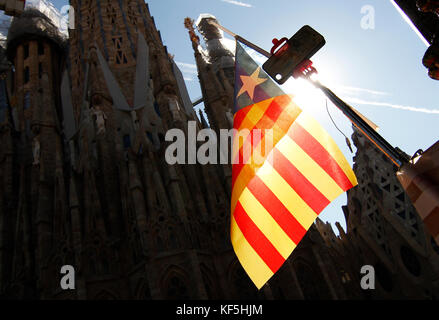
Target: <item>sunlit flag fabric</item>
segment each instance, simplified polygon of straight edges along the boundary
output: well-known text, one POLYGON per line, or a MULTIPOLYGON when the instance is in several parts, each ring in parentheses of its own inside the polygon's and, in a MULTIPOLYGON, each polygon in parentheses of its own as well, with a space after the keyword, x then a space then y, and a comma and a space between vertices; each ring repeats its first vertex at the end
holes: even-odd
POLYGON ((297 246, 317 217, 327 205, 344 192, 357 185, 357 180, 349 164, 333 140, 315 120, 303 112, 293 101, 291 96, 285 94, 268 76, 237 42, 234 128, 233 165, 231 216, 231 240, 236 254, 243 267, 259 290, 279 269, 297 246), (272 138, 272 143, 267 142, 272 138))
POLYGON ((421 155, 410 162, 403 165, 397 173, 397 177, 406 191, 427 228, 437 243, 439 244, 439 141, 421 155))

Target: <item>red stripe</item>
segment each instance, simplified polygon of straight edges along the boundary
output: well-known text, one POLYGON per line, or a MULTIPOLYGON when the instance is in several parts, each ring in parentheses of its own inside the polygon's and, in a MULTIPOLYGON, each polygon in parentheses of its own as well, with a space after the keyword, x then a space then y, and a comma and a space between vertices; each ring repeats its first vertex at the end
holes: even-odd
POLYGON ((284 231, 297 246, 307 231, 296 219, 276 196, 264 183, 258 176, 255 176, 247 187, 284 231))
POLYGON ((316 214, 319 214, 331 203, 288 159, 277 149, 275 148, 273 156, 270 160, 271 163, 274 168, 286 181, 307 204, 313 209, 316 214))
MULTIPOLYGON (((243 144, 234 160, 233 164, 232 173, 232 187, 234 186, 235 182, 243 168, 243 167, 247 165, 248 159, 252 157, 251 156, 253 152, 253 142, 252 144, 253 131, 250 132, 250 133, 243 143, 243 144), (247 148, 251 147, 251 150, 246 150, 244 153, 244 147, 247 148)), ((239 141, 236 142, 239 143, 239 141)))
POLYGON ((353 185, 342 169, 325 148, 309 133, 301 126, 296 122, 295 122, 287 134, 320 166, 344 191, 345 191, 353 187, 353 185))
POLYGON ((282 113, 284 108, 281 108, 279 104, 278 102, 277 104, 276 98, 275 100, 274 98, 269 107, 266 111, 264 115, 264 116, 268 117, 275 123, 279 117, 282 113))
POLYGON ((233 164, 232 169, 232 190, 233 188, 235 183, 239 175, 242 170, 242 169, 245 165, 241 163, 237 163, 239 164, 233 164))
MULTIPOLYGON (((234 160, 234 165, 232 177, 232 186, 233 186, 241 171, 244 166, 248 162, 249 158, 254 152, 248 153, 249 157, 243 159, 243 146, 247 143, 251 143, 253 138, 253 129, 257 128, 261 129, 261 139, 265 136, 265 129, 271 129, 274 125, 282 113, 283 109, 274 99, 261 118, 256 125, 252 129, 251 133, 244 142, 242 147, 240 149, 238 154, 234 160)), ((258 134, 255 137, 259 138, 258 134)), ((253 139, 253 146, 254 144, 255 141, 253 139)), ((268 150, 269 152, 272 150, 268 150)))
MULTIPOLYGON (((266 152, 261 148, 264 146, 258 146, 258 143, 264 138, 265 134, 265 130, 261 130, 261 134, 256 135, 253 129, 250 134, 244 142, 238 154, 234 160, 233 166, 232 179, 232 186, 233 186, 240 173, 245 165, 249 164, 249 160, 253 154, 255 148, 259 148, 262 152, 266 152), (243 150, 244 146, 250 144, 252 148, 251 152, 246 152, 245 155, 243 150)), ((268 152, 272 152, 269 149, 268 152)))
POLYGON ((246 117, 248 113, 253 106, 254 105, 251 105, 247 107, 240 110, 235 114, 234 119, 234 127, 237 131, 239 129, 243 121, 246 117))
POLYGON ((257 148, 261 148, 259 144, 265 136, 266 130, 255 128, 250 133, 247 137, 246 142, 245 140, 243 144, 238 155, 239 157, 240 158, 235 158, 235 161, 239 163, 242 161, 243 164, 248 164, 256 149, 257 148), (248 148, 250 145, 250 152, 248 151, 244 152, 244 147, 248 148), (255 131, 260 129, 260 132, 255 131))
MULTIPOLYGON (((271 129, 276 121, 277 118, 275 119, 271 117, 273 117, 277 115, 277 117, 281 114, 281 109, 277 103, 273 100, 268 108, 267 108, 262 116, 258 121, 253 128, 246 128, 252 131, 250 132, 253 133, 254 128, 255 129, 259 129, 263 132, 261 136, 263 137, 265 133, 265 129, 271 129), (280 108, 280 112, 276 110, 280 108)), ((253 135, 254 134, 250 134, 247 138, 243 145, 246 143, 250 143, 253 135)), ((245 163, 249 160, 248 159, 244 159, 244 163, 245 163)), ((240 156, 242 156, 242 153, 240 153, 240 156)), ((236 159, 235 162, 237 162, 236 159)))
POLYGON ((234 213, 234 217, 237 224, 244 236, 248 242, 265 263, 269 267, 273 273, 276 273, 285 261, 285 260, 277 250, 271 243, 267 238, 259 229, 250 218, 245 211, 240 202, 238 202, 234 213))

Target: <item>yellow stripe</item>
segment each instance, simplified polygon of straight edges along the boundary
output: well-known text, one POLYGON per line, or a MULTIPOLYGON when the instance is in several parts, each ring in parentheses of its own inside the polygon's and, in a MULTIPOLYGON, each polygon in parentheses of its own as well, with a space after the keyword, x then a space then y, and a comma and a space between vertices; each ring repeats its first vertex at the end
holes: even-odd
POLYGON ((253 166, 247 165, 242 168, 242 169, 237 179, 236 180, 232 191, 231 212, 234 212, 237 202, 243 191, 247 186, 248 183, 254 176, 255 175, 253 166))
MULTIPOLYGON (((256 158, 260 152, 265 153, 265 150, 260 150, 261 141, 257 148, 258 152, 255 154, 253 154, 247 162, 244 168, 242 168, 235 182, 232 193, 232 213, 242 192, 247 185, 247 183, 255 174, 265 162, 268 157, 272 155, 272 150, 262 159, 256 158)), ((287 133, 275 124, 272 131, 268 134, 264 136, 263 141, 267 139, 272 139, 273 141, 271 147, 275 147, 279 142, 287 133)))
POLYGON ((247 113, 238 130, 239 131, 247 129, 251 131, 256 125, 259 121, 264 115, 266 110, 270 104, 272 100, 273 99, 271 99, 255 104, 250 107, 250 111, 247 113))
MULTIPOLYGON (((233 145, 233 164, 242 163, 243 160, 247 159, 246 164, 250 164, 254 163, 262 165, 266 158, 273 148, 275 142, 271 145, 267 145, 266 142, 270 142, 271 134, 272 130, 262 130, 262 128, 260 133, 256 134, 258 132, 253 132, 253 140, 260 139, 259 143, 256 145, 252 145, 253 141, 249 141, 244 146, 241 136, 246 138, 247 134, 241 134, 242 130, 239 135, 235 135, 233 145), (238 158, 239 151, 241 151, 242 157, 238 158), (241 150, 238 150, 236 147, 239 143, 241 150), (265 148, 268 151, 266 156, 265 148)), ((284 135, 287 133, 281 133, 284 135)))
POLYGON ((246 155, 251 155, 252 149, 251 151, 252 145, 251 143, 246 143, 246 141, 251 132, 246 129, 244 129, 234 134, 233 140, 234 139, 233 143, 232 154, 232 160, 233 162, 237 161, 241 162, 243 160, 238 158, 237 157, 241 149, 244 159, 246 155))
POLYGON ((267 161, 263 167, 259 170, 257 174, 271 191, 272 191, 302 226, 307 230, 314 222, 317 217, 317 215, 295 191, 291 187, 273 167, 267 161))
POLYGON ((251 133, 250 129, 248 129, 244 128, 240 130, 235 132, 233 138, 232 158, 234 160, 237 156, 239 152, 248 138, 248 137, 251 133))
POLYGON ((283 108, 282 114, 274 121, 270 119, 273 123, 271 127, 267 127, 261 128, 257 126, 258 122, 264 117, 265 113, 276 98, 272 98, 258 103, 251 107, 252 108, 241 125, 237 135, 234 137, 232 154, 234 159, 236 159, 238 153, 252 130, 256 129, 260 129, 263 134, 268 134, 269 131, 272 131, 275 138, 273 146, 287 133, 290 126, 302 112, 300 108, 296 106, 292 100, 287 104, 283 108), (281 128, 285 126, 285 130, 281 128))
MULTIPOLYGON (((246 116, 242 122, 240 128, 237 130, 239 131, 247 129, 250 130, 255 126, 255 123, 252 121, 251 121, 249 116, 247 114, 246 116)), ((260 113, 260 110, 256 108, 255 109, 253 105, 250 110, 249 113, 253 111, 254 112, 260 113), (254 111, 252 110, 256 110, 254 111)))
POLYGON ((298 170, 302 174, 331 202, 334 200, 344 192, 334 180, 304 151, 288 136, 285 136, 282 140, 276 147, 298 170))
POLYGON ((231 224, 231 239, 234 250, 241 264, 251 279, 259 289, 273 276, 273 272, 269 268, 247 241, 238 226, 233 216, 232 215, 231 224))
POLYGON ((254 195, 246 188, 243 192, 239 200, 250 219, 255 223, 258 228, 267 238, 282 256, 286 261, 296 246, 295 244, 283 230, 270 214, 262 205, 254 195))
POLYGON ((289 102, 285 108, 285 111, 291 114, 294 118, 295 119, 302 113, 302 109, 293 101, 295 100, 291 100, 290 103, 289 102))
POLYGON ((337 145, 334 141, 318 122, 310 116, 304 113, 302 113, 296 121, 323 146, 334 159, 342 169, 354 187, 358 184, 356 177, 350 165, 337 145))
MULTIPOLYGON (((232 194, 232 212, 234 212, 235 207, 238 200, 241 194, 247 185, 248 182, 263 165, 268 156, 272 155, 272 150, 269 151, 267 156, 262 155, 259 151, 265 154, 265 150, 259 150, 262 148, 260 147, 261 141, 257 146, 258 153, 253 154, 242 169, 237 178, 233 187, 232 194), (257 158, 259 153, 263 159, 257 158)), ((271 147, 273 147, 284 137, 286 133, 276 125, 273 128, 273 132, 268 135, 265 135, 262 141, 264 141, 269 138, 274 140, 271 147), (272 137, 272 133, 274 136, 272 137)))
POLYGON ((279 129, 283 131, 285 130, 286 132, 287 133, 292 124, 293 124, 303 111, 292 102, 286 105, 285 105, 282 112, 276 120, 276 124, 279 129))
MULTIPOLYGON (((265 113, 273 101, 273 98, 272 98, 260 102, 255 104, 251 107, 251 110, 247 113, 246 117, 251 123, 255 123, 253 127, 250 127, 251 129, 262 119, 265 113)), ((241 124, 240 130, 243 126, 241 124)), ((245 126, 245 128, 250 128, 246 126, 245 126)))
POLYGON ((249 135, 251 131, 255 128, 256 124, 261 120, 271 103, 272 103, 273 99, 270 99, 263 101, 253 105, 242 122, 238 130, 239 134, 234 139, 234 146, 239 142, 239 148, 234 147, 233 150, 233 159, 234 159, 249 135), (239 136, 240 137, 244 138, 237 141, 239 136))

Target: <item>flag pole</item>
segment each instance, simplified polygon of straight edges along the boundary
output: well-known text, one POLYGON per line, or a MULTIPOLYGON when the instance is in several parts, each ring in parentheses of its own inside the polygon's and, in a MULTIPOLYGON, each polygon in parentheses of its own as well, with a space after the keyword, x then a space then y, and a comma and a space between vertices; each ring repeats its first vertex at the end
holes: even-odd
POLYGON ((243 43, 249 47, 253 49, 268 58, 272 57, 271 56, 271 54, 263 49, 238 35, 234 33, 228 29, 217 23, 213 21, 209 21, 209 23, 215 26, 221 30, 225 32, 233 37, 237 40, 243 43))
POLYGON ((314 81, 309 78, 307 78, 314 86, 322 91, 334 105, 338 107, 344 114, 363 134, 367 138, 380 150, 399 168, 401 167, 403 163, 408 161, 402 152, 402 151, 397 148, 395 148, 375 130, 359 115, 357 114, 351 106, 346 103, 331 91, 330 89, 323 85, 318 81, 314 81))
MULTIPOLYGON (((406 162, 409 160, 399 148, 395 148, 364 120, 359 114, 355 112, 353 108, 343 101, 328 88, 317 81, 315 81, 305 76, 305 79, 311 82, 314 86, 322 91, 334 105, 338 107, 353 124, 380 150, 399 168, 406 162)), ((213 21, 208 22, 215 26, 256 51, 268 58, 270 58, 271 54, 263 49, 231 31, 219 24, 213 21)))

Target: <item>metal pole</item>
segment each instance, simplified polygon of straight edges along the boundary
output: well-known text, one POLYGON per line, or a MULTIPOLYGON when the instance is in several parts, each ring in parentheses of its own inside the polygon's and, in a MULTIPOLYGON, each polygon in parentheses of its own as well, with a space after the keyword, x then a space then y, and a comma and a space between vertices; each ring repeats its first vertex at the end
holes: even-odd
POLYGON ((272 57, 271 56, 271 54, 263 49, 247 40, 236 34, 219 24, 213 21, 209 21, 209 23, 217 27, 228 34, 235 38, 237 40, 243 43, 249 47, 253 49, 268 58, 272 57))
POLYGON ((334 105, 338 107, 351 122, 379 149, 399 168, 403 163, 406 159, 403 158, 401 153, 396 149, 375 130, 352 109, 352 107, 347 104, 337 96, 328 88, 317 81, 313 81, 308 78, 308 79, 314 86, 322 91, 334 105))
MULTIPOLYGON (((352 107, 347 104, 337 96, 328 88, 321 84, 320 82, 311 80, 309 77, 306 77, 314 86, 322 91, 345 115, 365 136, 367 138, 380 150, 399 168, 404 162, 409 161, 403 157, 402 153, 396 149, 388 142, 353 110, 352 107)), ((237 40, 245 44, 270 59, 271 54, 254 44, 215 22, 211 20, 211 24, 219 28, 233 37, 237 40)))

